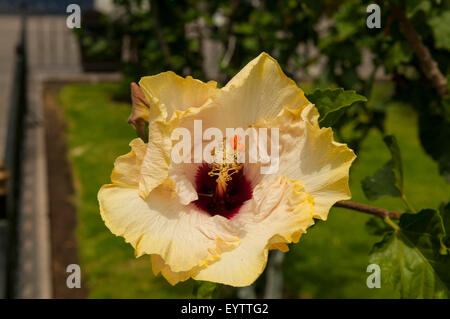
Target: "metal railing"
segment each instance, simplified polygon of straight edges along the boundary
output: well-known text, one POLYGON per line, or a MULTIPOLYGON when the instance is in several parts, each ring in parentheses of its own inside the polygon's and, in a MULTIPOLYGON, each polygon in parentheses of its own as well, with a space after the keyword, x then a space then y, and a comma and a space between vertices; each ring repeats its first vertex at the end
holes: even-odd
POLYGON ((58 15, 66 13, 66 8, 69 4, 74 3, 79 5, 84 8, 91 7, 93 6, 94 0, 31 0, 14 1, 8 0, 0 0, 0 14, 20 14, 22 11, 22 5, 23 3, 27 5, 27 12, 31 15, 37 15, 42 14, 51 15, 56 14, 58 15))
POLYGON ((20 211, 21 190, 22 180, 21 172, 22 168, 25 131, 25 121, 27 110, 27 67, 26 44, 26 17, 25 8, 23 8, 22 17, 22 27, 19 42, 16 48, 15 60, 15 66, 8 125, 5 159, 6 169, 8 173, 6 203, 6 213, 8 234, 7 243, 6 288, 6 298, 14 298, 15 294, 16 272, 17 267, 18 227, 18 222, 20 211))

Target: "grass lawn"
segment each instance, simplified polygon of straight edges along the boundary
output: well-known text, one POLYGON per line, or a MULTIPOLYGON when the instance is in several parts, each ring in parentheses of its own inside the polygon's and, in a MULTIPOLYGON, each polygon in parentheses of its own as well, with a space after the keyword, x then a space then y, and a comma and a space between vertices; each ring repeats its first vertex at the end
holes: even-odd
MULTIPOLYGON (((114 84, 75 84, 64 87, 60 94, 59 99, 68 121, 69 158, 73 166, 76 186, 76 201, 78 213, 78 238, 82 273, 91 298, 191 298, 193 285, 191 280, 172 287, 160 276, 155 278, 152 274, 149 257, 134 258, 133 248, 121 238, 111 234, 102 221, 98 210, 97 193, 101 185, 107 183, 116 157, 129 151, 128 142, 136 136, 133 128, 125 122, 130 112, 129 105, 110 101, 111 96, 118 87, 114 84)), ((365 223, 370 217, 364 214, 334 207, 330 213, 328 221, 318 223, 305 234, 297 245, 291 245, 291 250, 286 256, 284 270, 287 288, 291 295, 306 298, 392 298, 397 296, 385 288, 371 289, 366 288, 368 254, 372 246, 380 238, 370 235, 365 229, 365 223)), ((395 134, 399 142, 403 157, 405 181, 405 192, 409 200, 416 209, 428 207, 437 208, 440 202, 448 199, 450 188, 439 176, 437 166, 423 151, 417 137, 416 115, 405 105, 390 105, 387 121, 388 133, 395 134)), ((389 159, 389 154, 378 133, 372 132, 363 144, 357 162, 352 166, 351 178, 352 200, 367 203, 360 186, 360 179, 372 174, 389 159)), ((369 204, 396 210, 403 210, 403 204, 399 199, 383 198, 369 204)))

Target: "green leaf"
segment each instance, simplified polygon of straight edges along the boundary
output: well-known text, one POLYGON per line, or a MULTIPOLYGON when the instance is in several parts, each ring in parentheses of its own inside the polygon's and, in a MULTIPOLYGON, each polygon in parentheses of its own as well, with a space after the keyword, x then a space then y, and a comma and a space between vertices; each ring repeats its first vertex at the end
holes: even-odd
POLYGON ((388 232, 392 231, 392 228, 380 218, 378 217, 372 217, 366 222, 365 227, 369 234, 377 236, 379 236, 383 235, 388 232))
POLYGON ((218 285, 215 283, 204 281, 196 281, 194 287, 194 295, 195 295, 197 299, 210 299, 215 298, 218 291, 218 285))
POLYGON ((440 212, 440 216, 442 224, 443 231, 443 235, 441 237, 440 235, 441 247, 441 254, 445 255, 450 253, 450 202, 446 204, 442 203, 439 210, 440 212))
MULTIPOLYGON (((444 224, 441 214, 433 210, 429 209, 425 209, 416 215, 406 214, 403 215, 400 221, 400 226, 408 230, 408 233, 421 233, 430 235, 435 236, 439 239, 440 247, 439 253, 442 255, 448 254, 448 249, 445 245, 444 242, 446 234, 446 230, 444 224)), ((413 236, 409 240, 414 241, 413 236)))
POLYGON ((450 50, 450 11, 444 11, 441 15, 437 16, 433 16, 428 22, 433 32, 436 48, 450 50))
POLYGON ((406 214, 402 215, 399 225, 406 237, 417 247, 432 266, 437 274, 447 287, 450 290, 450 256, 448 253, 448 249, 444 243, 448 235, 445 228, 449 225, 446 226, 440 213, 434 210, 429 209, 425 209, 416 214, 406 214))
POLYGON ((387 233, 381 242, 375 244, 369 262, 379 264, 381 271, 382 285, 390 286, 399 291, 402 298, 447 298, 450 287, 450 256, 447 252, 448 248, 442 243, 448 239, 447 232, 450 206, 441 206, 441 213, 430 209, 423 210, 416 214, 402 214, 399 224, 400 230, 387 233))
POLYGON ((403 190, 403 176, 401 156, 397 141, 394 136, 386 136, 383 140, 388 147, 391 154, 391 158, 381 169, 377 170, 373 176, 367 177, 361 181, 363 191, 369 200, 375 200, 382 196, 389 196, 398 197, 402 196, 403 190))
POLYGON ((441 204, 440 209, 440 213, 442 220, 444 226, 443 227, 445 232, 447 236, 450 236, 450 202, 446 204, 441 204))
POLYGON ((449 114, 447 109, 448 107, 448 100, 444 98, 441 104, 442 106, 440 110, 435 112, 430 110, 421 112, 419 118, 419 135, 422 145, 426 151, 438 164, 441 176, 450 184, 450 146, 449 142, 450 138, 450 127, 449 114))
POLYGON ((379 265, 381 270, 381 289, 385 286, 391 287, 400 292, 401 298, 447 298, 447 289, 437 274, 428 260, 426 259, 418 248, 411 244, 407 237, 401 232, 391 232, 385 235, 382 241, 375 245, 369 262, 379 265))
POLYGON ((377 170, 373 176, 367 177, 361 182, 363 191, 364 191, 366 197, 370 200, 375 200, 382 196, 387 196, 400 197, 402 193, 395 185, 396 181, 395 176, 393 169, 392 161, 388 161, 381 169, 377 170))
POLYGON ((399 65, 408 63, 412 59, 413 55, 411 50, 407 42, 403 41, 404 42, 396 42, 390 46, 387 52, 384 61, 385 68, 392 69, 399 65))
POLYGON ((333 19, 336 21, 337 37, 339 40, 343 40, 353 36, 356 34, 361 26, 365 21, 365 8, 357 3, 353 2, 344 2, 338 11, 334 14, 333 19))
POLYGON ((416 14, 417 12, 422 11, 426 13, 431 9, 431 1, 427 0, 407 0, 409 1, 405 1, 405 4, 408 18, 410 18, 416 14))
POLYGON ((402 193, 403 191, 403 176, 402 161, 401 156, 400 149, 396 140, 395 136, 390 135, 386 136, 385 136, 383 140, 387 146, 391 154, 392 158, 392 169, 395 176, 395 185, 402 193))
MULTIPOLYGON (((425 209, 416 214, 404 214, 401 216, 399 225, 403 230, 407 230, 408 233, 417 234, 425 234, 438 236, 444 234, 445 232, 441 218, 438 212, 434 210, 430 209, 425 209)), ((413 237, 409 238, 414 241, 413 237)))
MULTIPOLYGON (((442 104, 443 110, 445 114, 445 118, 448 123, 450 123, 450 97, 448 96, 442 98, 442 104)), ((448 88, 450 88, 449 83, 450 85, 450 73, 447 77, 448 88)))
POLYGON ((343 90, 341 87, 336 89, 317 89, 312 93, 306 95, 307 99, 317 107, 320 114, 319 122, 322 127, 331 127, 340 117, 344 113, 346 108, 357 102, 366 102, 367 100, 363 95, 358 94, 353 90, 343 90))

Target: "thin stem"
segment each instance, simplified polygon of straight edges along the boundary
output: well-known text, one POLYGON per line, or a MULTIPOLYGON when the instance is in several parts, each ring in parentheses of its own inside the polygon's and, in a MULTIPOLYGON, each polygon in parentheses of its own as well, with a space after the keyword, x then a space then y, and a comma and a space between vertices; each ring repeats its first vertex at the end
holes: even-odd
POLYGON ((424 44, 421 37, 407 17, 404 9, 396 6, 391 6, 393 12, 399 22, 401 32, 408 42, 412 50, 418 59, 422 71, 425 76, 431 83, 440 96, 448 96, 447 84, 447 80, 440 70, 438 64, 434 59, 428 49, 424 44))
POLYGON ((409 202, 404 194, 403 195, 402 193, 401 198, 408 210, 412 212, 412 213, 416 213, 416 210, 414 208, 409 202))
POLYGON ((393 211, 371 206, 365 204, 348 201, 339 201, 341 202, 337 202, 334 206, 336 207, 340 207, 349 209, 369 214, 377 216, 384 219, 387 217, 395 219, 399 219, 402 214, 401 212, 393 211))
POLYGON ((387 215, 384 219, 384 221, 396 231, 399 231, 400 229, 400 227, 392 221, 392 219, 388 216, 387 215))

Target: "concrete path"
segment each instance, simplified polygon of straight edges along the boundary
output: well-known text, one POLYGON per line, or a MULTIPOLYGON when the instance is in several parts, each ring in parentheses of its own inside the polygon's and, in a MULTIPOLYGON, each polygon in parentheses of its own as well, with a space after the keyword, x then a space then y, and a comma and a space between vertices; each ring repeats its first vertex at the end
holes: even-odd
POLYGON ((50 227, 48 203, 47 166, 45 140, 45 126, 43 114, 43 91, 46 82, 53 81, 78 82, 119 81, 120 74, 84 74, 81 69, 78 42, 74 34, 66 25, 66 16, 33 16, 28 18, 27 48, 29 67, 28 90, 28 110, 23 168, 24 181, 21 208, 21 218, 19 222, 19 266, 17 274, 17 293, 16 298, 52 298, 50 227))
POLYGON ((21 217, 19 224, 19 262, 17 286, 17 298, 51 298, 51 250, 48 211, 48 202, 47 167, 45 149, 45 131, 42 102, 44 81, 52 77, 68 78, 81 74, 77 41, 72 31, 66 27, 66 16, 30 16, 28 20, 27 47, 29 72, 28 85, 28 107, 27 126, 25 146, 25 159, 23 165, 24 184, 21 217))
MULTIPOLYGON (((29 71, 27 96, 28 102, 28 114, 26 120, 25 144, 23 165, 22 169, 24 178, 18 233, 18 267, 16 275, 16 298, 51 298, 51 266, 49 224, 47 201, 47 172, 44 135, 44 125, 42 101, 43 82, 51 78, 62 79, 68 79, 82 75, 79 59, 79 53, 76 39, 71 30, 66 27, 66 16, 30 16, 27 20, 27 54, 29 71)), ((14 53, 20 31, 20 18, 16 16, 0 16, 0 37, 2 41, 0 48, 0 159, 4 158, 9 103, 14 71, 14 53)), ((0 247, 5 245, 4 240, 5 236, 0 236, 0 247)), ((0 268, 4 259, 0 258, 0 268)), ((5 233, 1 227, 0 235, 5 233)))

